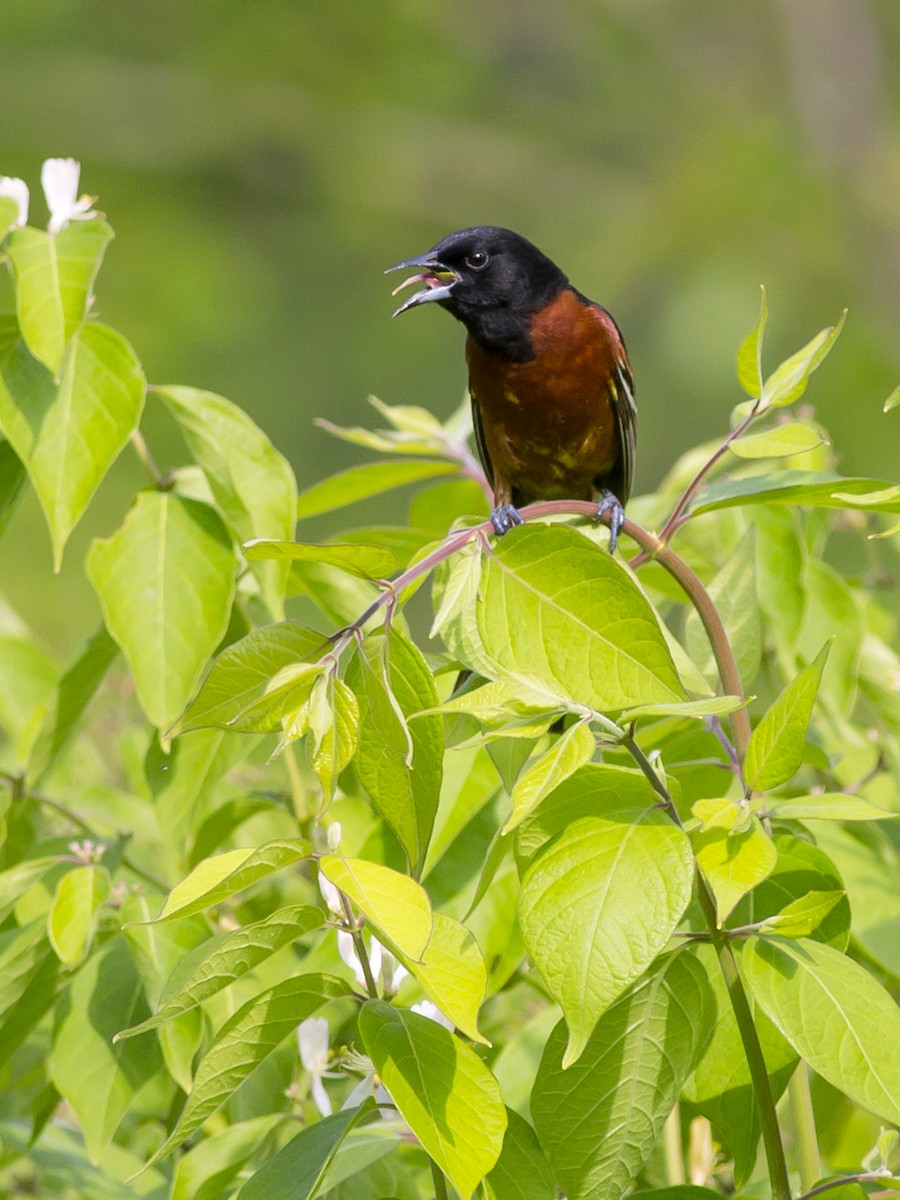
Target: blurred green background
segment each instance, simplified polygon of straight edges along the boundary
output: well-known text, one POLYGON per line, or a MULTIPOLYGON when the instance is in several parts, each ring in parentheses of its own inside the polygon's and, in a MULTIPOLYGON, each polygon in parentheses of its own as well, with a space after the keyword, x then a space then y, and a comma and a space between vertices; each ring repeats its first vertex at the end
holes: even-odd
MULTIPOLYGON (((461 328, 435 308, 392 322, 386 265, 427 248, 451 229, 474 223, 507 224, 531 238, 564 267, 578 287, 610 308, 624 330, 635 368, 640 412, 637 490, 652 489, 680 450, 722 431, 739 394, 732 369, 736 345, 757 316, 759 283, 770 288, 769 366, 850 307, 847 329, 808 393, 832 437, 842 471, 891 478, 900 457, 897 415, 882 416, 881 403, 900 378, 900 23, 898 0, 460 0, 20 0, 3 0, 0 30, 0 174, 21 175, 32 185, 32 223, 45 221, 37 177, 45 156, 74 156, 82 162, 82 183, 118 231, 98 283, 98 313, 132 341, 153 383, 187 383, 219 391, 247 409, 292 461, 301 487, 369 455, 332 440, 311 425, 316 414, 344 423, 373 423, 365 398, 372 391, 389 403, 422 403, 443 416, 459 403, 465 383, 461 328)), ((109 478, 70 544, 62 576, 51 578, 49 543, 33 500, 24 501, 0 545, 0 590, 58 651, 69 652, 94 627, 98 611, 80 565, 89 538, 115 529, 142 473, 129 449, 109 478)), ((185 460, 177 435, 151 402, 145 429, 164 466, 185 460)))

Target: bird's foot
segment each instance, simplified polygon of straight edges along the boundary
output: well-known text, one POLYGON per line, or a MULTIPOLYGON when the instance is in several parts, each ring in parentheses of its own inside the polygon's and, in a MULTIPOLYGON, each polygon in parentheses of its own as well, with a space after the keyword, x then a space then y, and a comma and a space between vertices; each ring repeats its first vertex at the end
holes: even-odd
POLYGON ((609 541, 609 553, 614 553, 617 543, 619 533, 623 526, 625 518, 624 507, 615 495, 606 489, 600 492, 601 498, 597 507, 596 519, 600 520, 608 513, 610 534, 609 541))
POLYGON ((499 506, 492 511, 490 518, 491 523, 498 536, 502 536, 513 528, 524 523, 524 519, 513 505, 505 504, 499 506))

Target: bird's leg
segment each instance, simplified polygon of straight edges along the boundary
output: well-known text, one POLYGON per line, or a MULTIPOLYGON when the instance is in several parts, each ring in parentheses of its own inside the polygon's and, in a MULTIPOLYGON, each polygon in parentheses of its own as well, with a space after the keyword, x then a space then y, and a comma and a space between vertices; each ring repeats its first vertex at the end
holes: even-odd
POLYGON ((601 489, 600 498, 597 508, 596 518, 599 520, 608 513, 610 534, 609 541, 609 552, 614 554, 619 533, 624 523, 625 518, 624 507, 615 495, 607 489, 601 489))
POLYGON ((509 503, 505 503, 494 508, 490 516, 491 523, 498 536, 502 536, 516 526, 524 523, 524 519, 513 505, 509 503))

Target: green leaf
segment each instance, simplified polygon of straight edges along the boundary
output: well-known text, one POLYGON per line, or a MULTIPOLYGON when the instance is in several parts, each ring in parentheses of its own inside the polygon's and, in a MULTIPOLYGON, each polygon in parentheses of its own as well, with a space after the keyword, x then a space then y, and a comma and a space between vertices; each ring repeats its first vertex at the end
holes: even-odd
MULTIPOLYGON (((364 1182, 368 1184, 371 1178, 368 1169, 402 1145, 402 1138, 406 1135, 407 1126, 398 1115, 393 1119, 389 1119, 382 1109, 381 1120, 351 1130, 339 1147, 337 1152, 326 1170, 319 1192, 328 1196, 329 1200, 354 1200, 364 1182), (345 1190, 338 1186, 348 1180, 352 1180, 345 1190)), ((383 1182, 377 1195, 382 1196, 393 1189, 383 1182)), ((398 1155, 391 1160, 396 1163, 398 1155)))
POLYGON ((762 362, 762 351, 764 335, 768 317, 767 295, 765 287, 761 286, 761 294, 760 313, 756 324, 743 340, 738 351, 736 364, 738 381, 743 390, 753 399, 761 395, 763 387, 762 362))
POLYGON ((431 936, 420 960, 401 955, 403 963, 420 984, 427 995, 456 1028, 474 1041, 491 1045, 478 1029, 478 1012, 485 995, 487 984, 487 968, 477 942, 469 930, 453 917, 435 911, 431 936))
POLYGON ((168 1200, 222 1200, 223 1196, 230 1195, 235 1179, 248 1160, 259 1151, 260 1147, 284 1119, 282 1113, 272 1113, 233 1124, 203 1140, 178 1159, 176 1164, 168 1200))
POLYGON ((26 475, 25 467, 6 438, 0 438, 0 535, 4 530, 16 507, 26 475))
MULTIPOLYGON (((306 974, 287 979, 261 993, 242 1006, 219 1030, 197 1067, 192 1088, 175 1128, 147 1165, 153 1165, 205 1123, 252 1072, 304 1020, 329 1000, 347 993, 347 985, 337 978, 320 974, 306 974)), ((141 1039, 127 1045, 141 1045, 150 1039, 141 1039)))
POLYGON ((438 705, 433 676, 417 647, 394 629, 386 642, 384 633, 368 637, 348 668, 347 681, 358 699, 360 718, 359 745, 354 764, 359 781, 400 841, 414 870, 422 866, 437 812, 443 773, 444 732, 441 716, 424 715, 407 725, 409 716, 438 705), (387 654, 387 671, 383 661, 387 654))
POLYGON ((519 527, 500 540, 485 559, 480 593, 474 612, 474 622, 486 660, 472 661, 465 641, 457 636, 457 622, 449 622, 444 632, 450 648, 467 665, 490 678, 524 677, 560 698, 601 711, 613 711, 641 704, 666 703, 685 697, 655 613, 625 567, 582 534, 567 526, 530 524, 519 527))
POLYGON ((569 1028, 569 1042, 562 1062, 566 1068, 579 1059, 600 1017, 646 969, 666 945, 690 900, 693 876, 693 858, 686 834, 658 810, 626 810, 576 820, 533 859, 523 879, 519 903, 519 915, 525 942, 552 995, 561 1006, 569 1028))
POLYGON ((644 717, 659 717, 668 716, 698 719, 710 716, 726 715, 744 706, 748 702, 744 697, 725 695, 665 704, 644 705, 625 710, 620 714, 620 721, 625 724, 644 717))
POLYGON ((800 672, 794 680, 785 688, 753 731, 749 744, 744 767, 744 777, 749 788, 758 791, 766 791, 790 780, 802 764, 806 732, 812 715, 825 663, 831 642, 824 645, 814 661, 800 672))
POLYGON ((9 196, 0 196, 0 240, 2 240, 15 221, 18 221, 20 213, 19 206, 16 200, 9 196))
POLYGON ((783 362, 765 381, 760 398, 760 412, 768 408, 787 405, 801 396, 806 389, 809 377, 827 355, 842 329, 846 315, 845 309, 836 325, 832 327, 826 327, 799 351, 783 362))
POLYGON ((150 721, 160 729, 168 729, 194 692, 207 661, 226 631, 235 584, 236 560, 226 529, 215 511, 207 505, 169 493, 141 491, 122 525, 110 538, 93 541, 87 556, 85 569, 101 603, 107 627, 124 654, 133 675, 138 698, 150 721))
POLYGON ((226 648, 216 660, 197 695, 168 733, 172 737, 197 729, 212 727, 228 728, 241 732, 270 732, 278 729, 292 691, 302 676, 302 672, 291 674, 289 669, 299 664, 309 663, 322 656, 329 648, 327 638, 295 621, 286 621, 255 630, 226 648))
POLYGON ((421 1144, 458 1191, 461 1200, 470 1200, 471 1194, 499 1159, 507 1121, 498 1083, 471 1048, 435 1022, 406 1010, 396 1009, 380 1001, 369 1001, 359 1014, 359 1029, 364 1045, 392 1099, 421 1144))
POLYGON ((118 648, 103 626, 90 639, 81 654, 61 678, 43 719, 29 758, 27 773, 31 785, 37 785, 45 774, 55 763, 67 745, 78 722, 118 653, 118 648))
POLYGON ((5 921, 20 899, 30 888, 33 884, 41 879, 59 865, 59 857, 54 855, 30 859, 26 859, 0 873, 0 921, 5 921))
POLYGON ((826 1080, 857 1103, 886 1120, 900 1123, 900 1060, 895 1053, 885 1053, 886 1048, 900 1046, 900 1010, 892 998, 864 968, 830 946, 807 939, 754 938, 749 939, 742 953, 745 973, 756 1000, 802 1058, 826 1080))
POLYGON ((887 413, 900 404, 900 384, 890 394, 885 401, 883 407, 883 412, 887 413))
POLYGON ((548 1041, 531 1097, 532 1113, 540 1140, 557 1180, 571 1200, 619 1200, 648 1159, 686 1079, 710 1038, 714 1002, 704 969, 689 951, 668 957, 603 1015, 576 1065, 565 1068, 566 1030, 561 1022, 548 1041))
MULTIPOLYGON (((741 679, 746 687, 752 682, 758 670, 762 648, 762 634, 757 591, 754 529, 750 527, 735 550, 707 586, 708 593, 718 611, 730 640, 741 679)), ((716 678, 718 673, 714 655, 707 634, 695 609, 691 608, 685 620, 685 638, 688 651, 695 664, 709 677, 716 678)))
POLYGON ((395 459, 363 464, 338 473, 300 493, 297 504, 297 518, 302 519, 333 511, 360 500, 367 499, 406 484, 434 477, 458 474, 458 467, 452 463, 432 460, 395 459))
POLYGON ((817 820, 863 822, 898 819, 898 813, 887 810, 873 804, 860 795, 839 793, 823 793, 797 797, 771 797, 766 800, 766 815, 784 820, 817 820))
POLYGON ((31 975, 47 955, 46 921, 39 916, 24 926, 14 927, 0 934, 0 1013, 6 1013, 27 991, 31 975))
POLYGON ((557 1191, 551 1172, 536 1135, 530 1124, 515 1111, 507 1107, 507 1126, 500 1158, 484 1180, 488 1200, 555 1200, 557 1191))
POLYGON ((346 1135, 359 1120, 371 1112, 371 1104, 367 1103, 358 1107, 342 1110, 321 1120, 303 1130, 284 1146, 245 1183, 238 1193, 238 1200, 308 1200, 319 1192, 326 1172, 346 1135))
POLYGON ((53 235, 29 226, 13 229, 4 247, 12 265, 16 283, 17 313, 23 337, 31 353, 54 373, 59 371, 68 341, 86 316, 94 282, 106 248, 113 235, 111 228, 100 218, 87 221, 74 221, 53 235))
POLYGON ((326 802, 330 801, 338 776, 350 762, 357 748, 360 722, 359 706, 353 691, 331 671, 316 678, 310 694, 307 719, 313 738, 311 764, 321 784, 326 802))
POLYGON ((319 863, 319 869, 363 914, 381 934, 396 946, 402 956, 417 960, 422 959, 432 933, 432 909, 427 893, 415 880, 380 864, 359 859, 324 856, 319 863))
POLYGON ((327 563, 360 578, 378 580, 390 575, 397 567, 397 557, 391 550, 373 545, 340 543, 332 544, 301 543, 292 541, 265 539, 260 538, 245 543, 243 548, 247 561, 311 561, 327 563))
POLYGON ((141 983, 123 936, 117 936, 89 958, 73 977, 61 1012, 48 1058, 49 1075, 60 1094, 66 1099, 78 1119, 92 1162, 99 1162, 139 1091, 163 1066, 156 1039, 147 1039, 114 1047, 111 1040, 117 1029, 147 1014, 141 983))
POLYGON ((778 913, 765 919, 760 925, 760 934, 775 933, 783 937, 796 938, 807 937, 819 928, 825 918, 833 910, 845 894, 839 891, 812 891, 806 896, 793 901, 778 913))
POLYGON ((206 859, 197 865, 188 876, 173 888, 156 920, 160 921, 176 917, 183 918, 220 902, 283 867, 307 857, 311 852, 311 844, 302 838, 274 840, 260 847, 233 849, 206 859))
POLYGON ((590 761, 596 749, 595 737, 587 724, 580 720, 556 738, 549 749, 528 762, 517 778, 511 794, 512 812, 501 831, 506 835, 517 827, 537 806, 546 796, 574 773, 577 769, 590 761))
POLYGON ((55 570, 59 568, 65 543, 107 472, 138 425, 144 401, 145 384, 140 364, 126 341, 115 331, 97 323, 84 324, 75 333, 58 379, 30 354, 7 321, 0 319, 0 425, 19 458, 24 463, 48 523, 53 545, 55 570))
POLYGON ((324 916, 320 907, 297 905, 280 909, 263 920, 227 933, 219 934, 205 941, 182 959, 163 991, 156 1014, 139 1024, 116 1034, 117 1041, 148 1031, 192 1009, 251 970, 282 947, 323 925, 324 916))
POLYGON ((111 880, 108 871, 103 866, 87 865, 73 869, 60 878, 46 922, 49 940, 61 962, 68 967, 76 966, 85 958, 99 923, 100 911, 110 894, 111 880))
MULTIPOLYGON (((177 420, 189 449, 204 472, 217 505, 237 540, 243 542, 256 538, 290 539, 294 533, 297 489, 293 469, 253 420, 236 405, 216 394, 189 387, 168 386, 153 389, 177 420)), ((283 600, 289 567, 281 563, 255 567, 268 608, 277 617, 282 616, 283 600)))
POLYGON ((744 459, 755 459, 785 457, 810 451, 828 441, 816 427, 802 422, 796 422, 776 426, 758 433, 744 436, 730 443, 729 449, 737 457, 744 459))
POLYGON ((443 575, 441 587, 435 589, 436 606, 434 619, 429 634, 432 639, 442 631, 446 624, 459 615, 461 611, 475 604, 482 575, 482 546, 474 537, 452 556, 443 575))
POLYGON ((765 474, 710 484, 698 496, 691 506, 692 515, 745 504, 799 504, 819 507, 875 509, 886 512, 900 512, 900 497, 894 494, 895 485, 888 481, 860 478, 847 478, 828 472, 785 470, 771 475, 765 474), (885 493, 882 499, 872 501, 872 493, 885 493))
POLYGON ((692 838, 697 861, 714 894, 719 928, 723 923, 741 898, 765 879, 775 867, 777 853, 774 845, 757 818, 753 817, 748 828, 736 833, 716 825, 695 833, 692 838))

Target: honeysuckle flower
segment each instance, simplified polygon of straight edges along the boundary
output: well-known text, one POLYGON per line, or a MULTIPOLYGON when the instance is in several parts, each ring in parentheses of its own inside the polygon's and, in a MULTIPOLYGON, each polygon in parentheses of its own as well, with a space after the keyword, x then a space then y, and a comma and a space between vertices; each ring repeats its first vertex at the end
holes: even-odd
MULTIPOLYGON (((405 967, 399 964, 394 956, 373 937, 369 940, 368 957, 372 975, 377 979, 380 974, 386 997, 393 995, 402 980, 408 973, 405 967)), ((367 981, 350 933, 340 930, 337 936, 339 954, 346 965, 353 971, 358 985, 362 988, 366 987, 367 981)))
POLYGON ((328 908, 332 913, 340 917, 344 917, 344 911, 341 900, 341 894, 338 888, 320 872, 318 875, 318 883, 319 889, 328 908))
POLYGON ((342 1110, 358 1107, 369 1097, 373 1097, 379 1108, 380 1115, 384 1117, 388 1115, 381 1110, 387 1107, 394 1107, 393 1100, 385 1087, 377 1077, 374 1065, 368 1057, 352 1049, 345 1052, 343 1059, 343 1065, 348 1072, 362 1075, 361 1080, 352 1090, 342 1105, 342 1110))
POLYGON ((411 1006, 411 1011, 428 1018, 452 1032, 454 1025, 436 1005, 429 1000, 424 1000, 411 1006))
POLYGON ((321 1115, 328 1116, 332 1113, 332 1105, 322 1082, 323 1077, 330 1074, 327 1070, 330 1057, 329 1041, 330 1035, 326 1018, 311 1017, 303 1021, 299 1026, 297 1032, 301 1062, 309 1077, 310 1094, 321 1115))
POLYGON ((342 827, 340 822, 335 821, 329 825, 326 834, 326 840, 329 851, 333 854, 337 854, 340 845, 342 834, 342 827))
POLYGON ((82 196, 77 198, 81 164, 70 158, 50 158, 42 164, 41 181, 50 215, 48 230, 52 235, 58 232, 70 221, 88 219, 97 215, 92 209, 97 197, 82 196))
POLYGON ((17 203, 19 212, 13 225, 20 226, 27 224, 30 197, 28 186, 22 179, 14 177, 0 176, 0 196, 10 197, 17 203))

